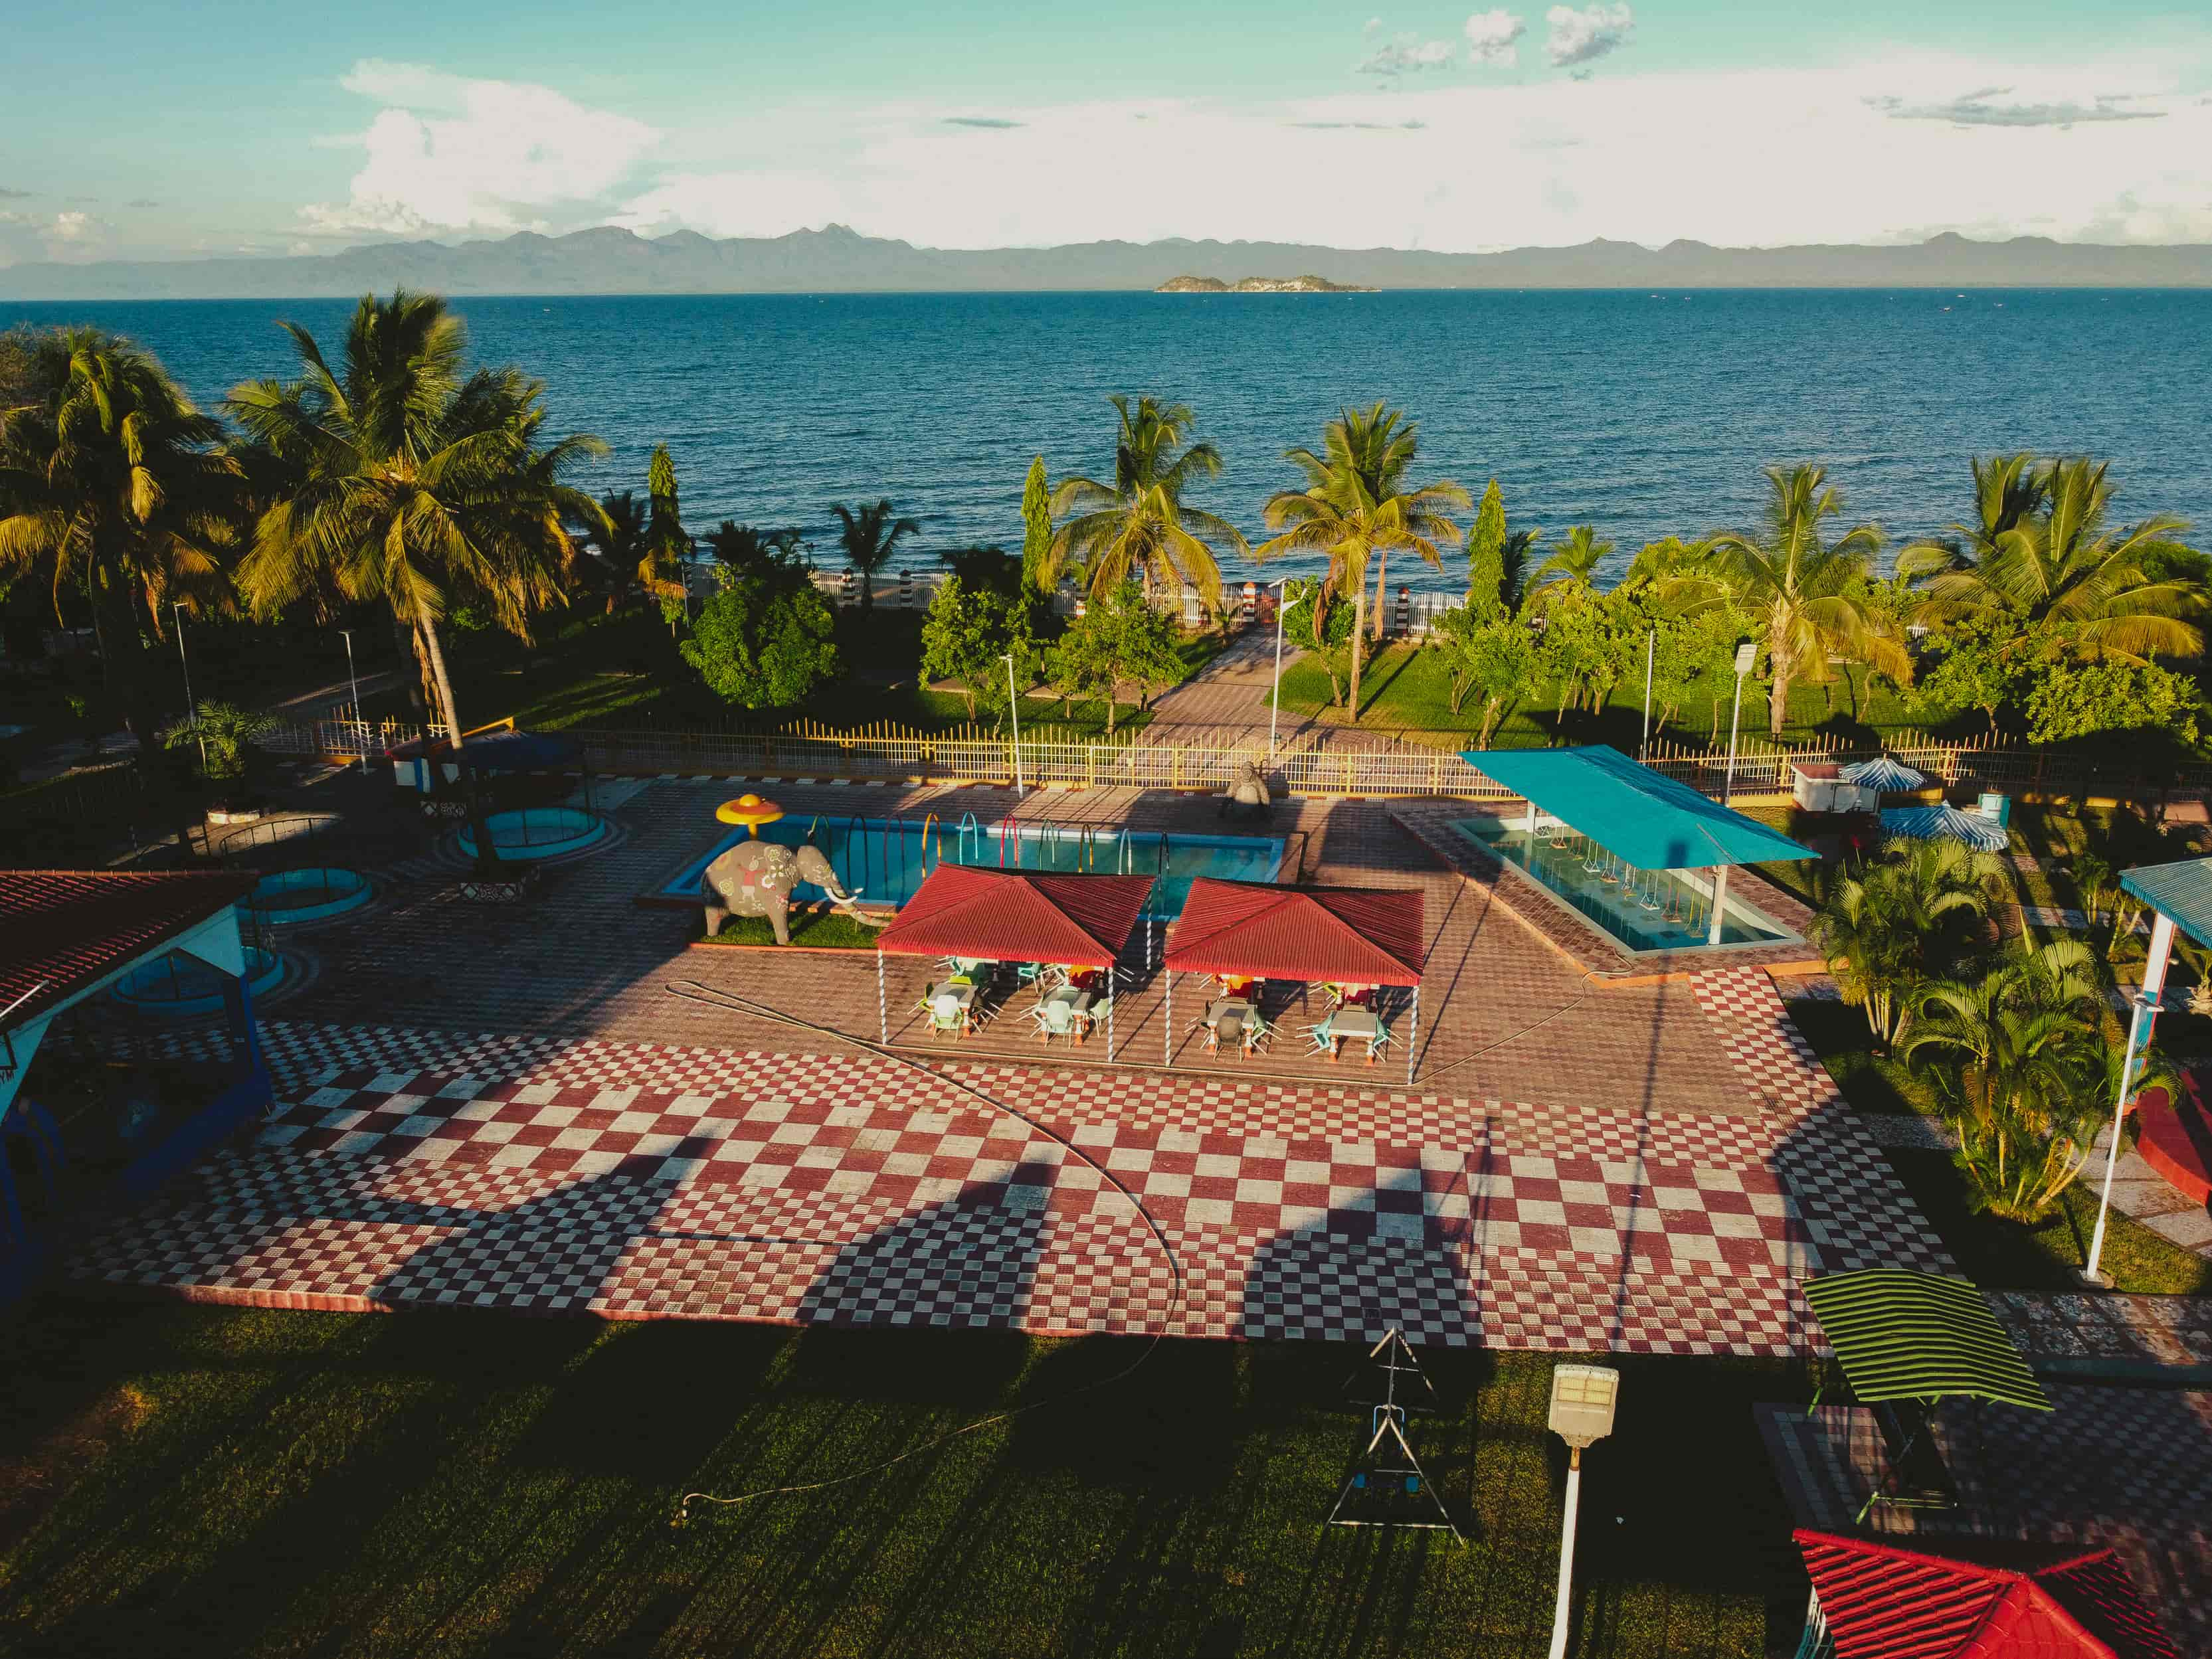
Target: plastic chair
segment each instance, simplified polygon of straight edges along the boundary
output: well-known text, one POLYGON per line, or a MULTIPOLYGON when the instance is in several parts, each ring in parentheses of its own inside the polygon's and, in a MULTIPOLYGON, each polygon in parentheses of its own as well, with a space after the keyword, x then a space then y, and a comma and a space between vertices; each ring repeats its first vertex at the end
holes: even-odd
POLYGON ((1243 1029, 1241 1053, 1247 1057, 1265 1052, 1277 1033, 1278 1027, 1255 1011, 1246 1021, 1243 1029))
POLYGON ((1042 1040, 1048 1043, 1056 1036, 1074 1041, 1078 1021, 1073 1005, 1064 1000, 1048 999, 1040 1003, 1030 1011, 1030 1018, 1042 1040))
POLYGON ((1326 1018, 1321 1021, 1304 1028, 1310 1044, 1307 1054, 1329 1054, 1333 1059, 1334 1053, 1334 1040, 1330 1030, 1331 1022, 1326 1018))

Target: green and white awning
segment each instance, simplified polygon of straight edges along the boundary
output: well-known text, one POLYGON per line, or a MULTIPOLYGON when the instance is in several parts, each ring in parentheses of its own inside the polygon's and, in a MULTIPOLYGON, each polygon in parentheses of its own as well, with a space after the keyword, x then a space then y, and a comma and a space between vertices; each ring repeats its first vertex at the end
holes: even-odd
POLYGON ((2202 858, 2126 870, 2122 875, 2123 889, 2172 921, 2183 932, 2200 944, 2212 944, 2212 859, 2202 858))
POLYGON ((1875 1269, 1827 1276, 1805 1282, 1802 1287, 1858 1401, 1869 1404, 1902 1400, 1931 1402, 1948 1396, 1968 1396, 2044 1412, 2053 1408, 2014 1344, 1973 1284, 1962 1279, 1902 1269, 1875 1269))

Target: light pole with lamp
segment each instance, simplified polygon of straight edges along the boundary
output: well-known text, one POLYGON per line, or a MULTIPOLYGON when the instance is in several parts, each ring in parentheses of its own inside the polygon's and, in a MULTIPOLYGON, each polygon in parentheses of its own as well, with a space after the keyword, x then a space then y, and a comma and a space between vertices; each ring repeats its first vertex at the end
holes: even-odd
POLYGON ((1619 1395, 1620 1372, 1609 1367, 1562 1364, 1553 1367, 1547 1425, 1571 1447, 1571 1458, 1565 1493, 1562 1541, 1550 1659, 1565 1659, 1569 1635, 1572 1566, 1577 1528, 1582 1450, 1612 1432, 1619 1395))
POLYGON ((173 620, 176 633, 190 725, 198 745, 204 775, 206 765, 204 738, 199 732, 196 704, 191 691, 181 613, 180 602, 173 602, 173 620))
POLYGON ((1639 752, 1639 761, 1648 763, 1648 758, 1656 640, 1656 627, 1648 630, 1645 697, 1644 702, 1642 739, 1639 752))
POLYGON ((1271 766, 1276 755, 1278 726, 1279 713, 1279 681, 1282 660, 1285 615, 1287 610, 1304 602, 1310 592, 1287 605, 1284 602, 1285 585, 1293 578, 1287 575, 1267 585, 1277 590, 1277 631, 1271 704, 1270 739, 1268 753, 1271 766))
MULTIPOLYGON (((1738 644, 1734 660, 1735 684, 1729 748, 1724 780, 1723 807, 1732 801, 1733 782, 1736 758, 1743 681, 1757 662, 1757 645, 1747 640, 1738 644)), ((1729 866, 1714 866, 1711 916, 1706 941, 1710 946, 1722 943, 1725 897, 1729 866)))
POLYGON ((2174 926, 2172 917, 2161 912, 2155 914, 2142 986, 2132 1001, 2128 1038, 2116 1098, 2106 1168, 2093 1241, 2080 1276, 2084 1283, 2096 1288, 2111 1289, 2112 1280, 2100 1272, 2101 1249, 2106 1237, 2111 1196, 2130 1098, 2160 1007, 2164 980, 2172 950, 2174 926))
POLYGON ((341 629, 348 659, 354 720, 360 728, 360 738, 362 752, 358 757, 357 765, 365 772, 368 767, 367 750, 367 726, 362 708, 353 648, 350 643, 350 629, 341 629))
POLYGON ((1014 659, 1012 653, 1002 653, 1002 659, 1007 665, 1010 698, 1009 712, 1012 727, 1012 760, 1016 789, 1018 795, 1024 792, 1019 747, 1018 702, 1018 695, 1016 688, 1014 659))

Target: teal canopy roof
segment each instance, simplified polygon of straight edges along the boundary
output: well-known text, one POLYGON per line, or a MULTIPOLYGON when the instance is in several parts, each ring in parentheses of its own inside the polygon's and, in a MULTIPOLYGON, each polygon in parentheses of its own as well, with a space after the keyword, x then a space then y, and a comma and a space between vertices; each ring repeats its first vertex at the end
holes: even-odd
POLYGON ((1640 870, 1690 869, 1813 858, 1814 851, 1760 823, 1715 802, 1689 786, 1649 768, 1608 747, 1588 747, 1467 751, 1462 757, 1492 780, 1516 792, 1640 870))
POLYGON ((2135 868, 2122 872, 2122 888, 2158 912, 2170 918, 2179 929, 2200 944, 2212 945, 2212 859, 2198 859, 2135 868))

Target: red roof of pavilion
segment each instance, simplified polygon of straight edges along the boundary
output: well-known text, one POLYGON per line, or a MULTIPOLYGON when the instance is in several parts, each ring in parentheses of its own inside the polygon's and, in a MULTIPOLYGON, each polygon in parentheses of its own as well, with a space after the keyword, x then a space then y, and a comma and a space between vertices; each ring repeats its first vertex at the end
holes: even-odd
POLYGON ((2156 1617, 2143 1604, 2124 1564, 2110 1548, 2055 1559, 2027 1568, 1984 1565, 1866 1539, 1799 1528, 1795 1534, 1841 1659, 2179 1659, 2156 1617))
POLYGON ((1137 926, 1154 881, 1153 876, 1085 874, 1009 870, 940 863, 876 939, 878 950, 891 954, 1051 963, 1100 969, 1112 966, 1137 926))
POLYGON ((199 872, 24 871, 0 871, 0 1011, 37 989, 7 1017, 11 1026, 33 1017, 226 909, 250 891, 256 878, 250 873, 199 872))
POLYGON ((1173 970, 1319 981, 1419 986, 1425 953, 1423 893, 1413 888, 1297 887, 1232 882, 1202 877, 1194 879, 1180 917, 1169 930, 1165 965, 1173 970))

